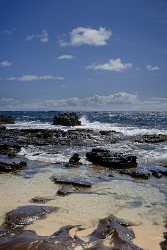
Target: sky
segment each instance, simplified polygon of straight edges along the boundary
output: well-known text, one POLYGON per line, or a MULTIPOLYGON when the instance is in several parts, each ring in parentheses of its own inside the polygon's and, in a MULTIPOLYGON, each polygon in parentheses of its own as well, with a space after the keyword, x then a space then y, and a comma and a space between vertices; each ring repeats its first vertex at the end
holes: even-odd
POLYGON ((56 0, 0 0, 0 110, 59 110, 63 109, 78 110, 152 110, 167 111, 167 10, 167 0, 161 0, 56 0))

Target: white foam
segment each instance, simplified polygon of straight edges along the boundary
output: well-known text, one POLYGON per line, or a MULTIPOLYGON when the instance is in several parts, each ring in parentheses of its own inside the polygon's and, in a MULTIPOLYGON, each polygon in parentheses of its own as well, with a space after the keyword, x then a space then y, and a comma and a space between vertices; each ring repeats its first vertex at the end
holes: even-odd
POLYGON ((80 128, 87 129, 100 130, 104 130, 109 131, 113 130, 117 132, 120 132, 127 136, 132 136, 150 134, 167 134, 167 130, 162 130, 155 128, 149 129, 151 128, 142 128, 131 126, 121 126, 120 124, 112 123, 104 123, 96 121, 95 122, 91 122, 85 117, 87 116, 82 116, 80 119, 81 122, 81 126, 70 127, 53 125, 51 123, 45 122, 34 121, 24 122, 16 122, 16 124, 8 124, 6 127, 9 129, 52 129, 50 130, 57 129, 65 130, 80 128))
POLYGON ((167 134, 167 130, 160 130, 155 128, 149 129, 151 128, 142 128, 130 126, 120 126, 120 124, 110 123, 102 123, 97 121, 93 122, 91 122, 84 116, 80 118, 81 122, 81 128, 91 129, 98 130, 114 130, 114 131, 123 133, 124 135, 131 136, 139 135, 152 134, 167 134))

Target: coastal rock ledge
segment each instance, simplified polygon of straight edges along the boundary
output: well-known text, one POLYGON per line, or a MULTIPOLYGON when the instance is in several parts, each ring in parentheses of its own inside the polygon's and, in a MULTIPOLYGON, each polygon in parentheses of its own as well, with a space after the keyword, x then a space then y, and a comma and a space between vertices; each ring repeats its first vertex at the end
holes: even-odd
POLYGON ((60 114, 55 116, 53 120, 53 125, 71 126, 77 126, 81 125, 81 121, 79 119, 78 115, 76 113, 70 112, 65 112, 67 113, 60 114))

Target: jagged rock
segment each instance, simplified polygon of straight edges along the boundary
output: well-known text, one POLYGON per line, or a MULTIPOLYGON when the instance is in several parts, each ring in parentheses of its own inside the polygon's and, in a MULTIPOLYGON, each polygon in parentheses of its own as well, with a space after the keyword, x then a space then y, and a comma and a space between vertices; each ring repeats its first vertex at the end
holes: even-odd
POLYGON ((127 228, 131 225, 125 221, 121 219, 119 219, 112 215, 100 220, 97 227, 93 233, 90 236, 95 239, 106 239, 106 237, 112 236, 112 235, 115 231, 118 235, 120 239, 124 240, 129 241, 135 238, 135 234, 134 233, 131 229, 127 228))
POLYGON ((15 122, 15 118, 11 116, 0 115, 0 124, 14 124, 15 122))
POLYGON ((36 220, 37 220, 41 218, 45 218, 46 215, 53 212, 55 212, 59 209, 57 207, 41 206, 31 205, 27 205, 29 206, 22 206, 15 209, 7 213, 5 219, 4 226, 5 228, 14 229, 19 227, 21 228, 27 225, 33 224, 32 223, 36 220))
POLYGON ((167 135, 163 134, 154 134, 150 135, 146 135, 140 136, 136 138, 135 139, 136 142, 143 143, 158 143, 162 142, 167 141, 167 135))
POLYGON ((53 122, 54 125, 71 126, 76 126, 81 125, 81 120, 80 122, 79 118, 76 113, 70 112, 72 113, 66 113, 60 114, 55 116, 53 122))
POLYGON ((60 184, 66 184, 76 186, 86 187, 90 187, 92 186, 92 182, 88 179, 81 177, 73 177, 73 178, 61 176, 53 176, 52 179, 55 182, 53 183, 60 184))
POLYGON ((119 153, 113 153, 108 150, 97 148, 95 148, 91 150, 93 151, 87 153, 86 156, 88 160, 94 164, 98 164, 103 166, 115 169, 130 168, 138 166, 136 161, 137 157, 132 155, 126 155, 119 153))
POLYGON ((0 162, 0 173, 5 172, 15 172, 24 168, 25 166, 26 168, 26 162, 22 161, 18 163, 12 162, 13 163, 0 162))
POLYGON ((74 250, 77 246, 82 245, 82 240, 81 240, 76 236, 72 237, 70 234, 70 230, 76 227, 76 230, 78 226, 65 226, 51 236, 41 236, 37 235, 34 231, 24 231, 19 234, 10 235, 10 236, 0 239, 0 250, 52 250, 74 250))

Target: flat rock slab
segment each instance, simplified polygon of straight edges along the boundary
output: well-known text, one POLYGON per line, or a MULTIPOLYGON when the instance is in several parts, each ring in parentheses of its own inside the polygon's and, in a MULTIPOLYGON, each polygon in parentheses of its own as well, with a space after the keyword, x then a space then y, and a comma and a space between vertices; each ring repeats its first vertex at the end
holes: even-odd
POLYGON ((94 164, 96 164, 107 167, 115 169, 120 169, 133 168, 137 166, 137 157, 133 155, 127 155, 120 153, 113 153, 108 150, 103 149, 99 148, 95 148, 91 150, 93 151, 87 153, 86 156, 88 160, 94 164))
POLYGON ((31 205, 27 205, 29 206, 25 206, 19 207, 7 213, 6 216, 4 224, 7 228, 11 228, 11 229, 19 227, 23 227, 31 224, 36 220, 43 218, 48 214, 54 212, 55 212, 59 209, 57 207, 41 206, 31 205))
POLYGON ((31 203, 44 204, 52 200, 54 200, 54 198, 52 197, 45 197, 35 196, 37 197, 33 197, 30 201, 31 203))
POLYGON ((76 177, 70 178, 62 176, 63 177, 59 176, 61 177, 55 176, 53 176, 52 179, 54 182, 54 183, 59 184, 66 184, 70 185, 83 187, 88 188, 90 188, 91 187, 93 183, 89 179, 81 177, 76 177))

